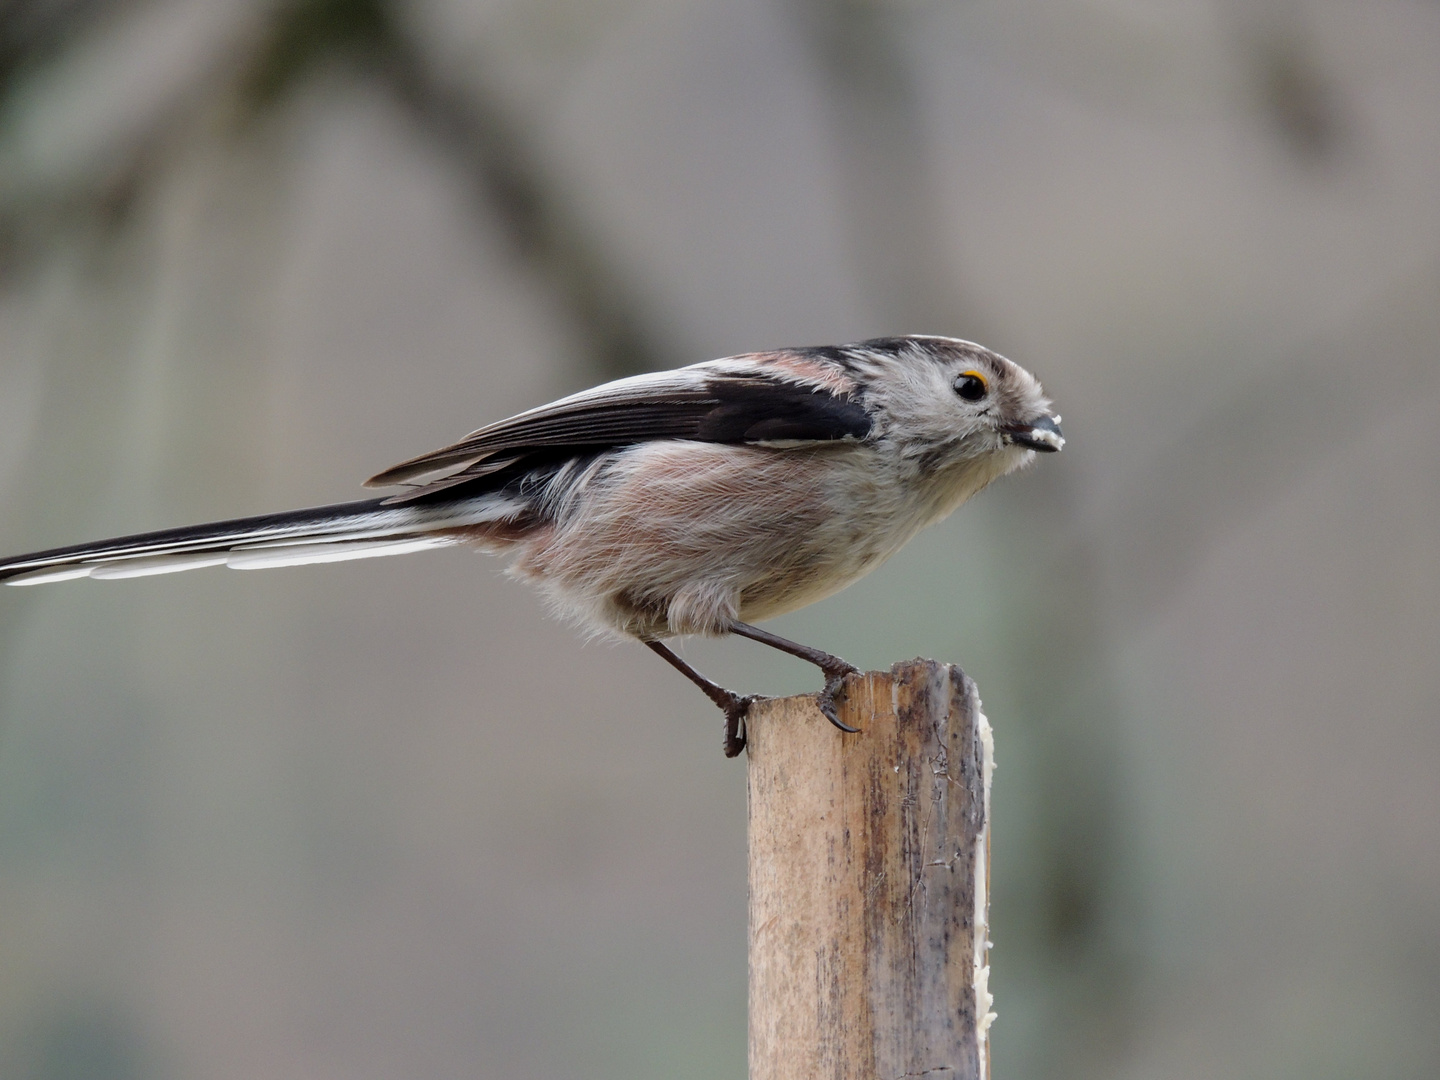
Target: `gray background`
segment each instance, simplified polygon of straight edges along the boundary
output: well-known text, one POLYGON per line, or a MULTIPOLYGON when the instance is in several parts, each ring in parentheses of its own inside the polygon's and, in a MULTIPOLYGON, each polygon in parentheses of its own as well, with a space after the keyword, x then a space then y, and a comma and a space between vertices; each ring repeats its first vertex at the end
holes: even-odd
MULTIPOLYGON (((0 537, 7 551, 354 497, 364 476, 489 421, 613 375, 760 348, 921 331, 976 338, 1037 372, 1065 416, 1066 452, 984 494, 860 585, 772 626, 872 668, 919 654, 960 662, 978 681, 998 737, 993 905, 996 1075, 1019 1078, 1424 1078, 1440 1072, 1440 3, 1405 0, 537 0, 19 1, 0 6, 0 537)), ((220 572, 0 592, 0 1076, 21 1080, 436 1077, 737 1078, 744 1074, 744 769, 720 756, 719 714, 641 647, 582 642, 481 555, 447 552, 258 574, 220 572)), ((776 693, 813 689, 807 668, 740 641, 688 643, 685 654, 730 686, 776 693)))

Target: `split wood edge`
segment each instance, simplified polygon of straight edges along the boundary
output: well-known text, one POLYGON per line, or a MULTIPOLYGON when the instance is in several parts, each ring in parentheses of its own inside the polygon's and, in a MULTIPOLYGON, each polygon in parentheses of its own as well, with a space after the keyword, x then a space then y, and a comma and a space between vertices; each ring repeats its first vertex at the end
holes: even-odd
POLYGON ((988 1029, 994 1018, 988 984, 989 833, 993 738, 973 682, 955 666, 917 659, 847 680, 839 714, 862 733, 842 736, 820 714, 813 695, 757 702, 748 723, 749 858, 750 1080, 892 1080, 925 1074, 968 1080, 989 1080, 988 1029))

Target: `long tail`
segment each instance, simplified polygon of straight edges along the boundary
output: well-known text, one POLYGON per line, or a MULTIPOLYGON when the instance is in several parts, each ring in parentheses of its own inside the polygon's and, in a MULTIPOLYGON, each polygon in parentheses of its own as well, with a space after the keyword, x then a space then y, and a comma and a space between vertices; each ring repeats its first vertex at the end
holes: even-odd
POLYGON ((256 569, 391 555, 462 543, 475 537, 474 526, 511 519, 519 507, 504 497, 488 495, 444 502, 385 506, 383 498, 212 523, 64 547, 0 560, 0 580, 9 585, 29 585, 86 577, 105 579, 136 577, 221 565, 239 569, 256 569))

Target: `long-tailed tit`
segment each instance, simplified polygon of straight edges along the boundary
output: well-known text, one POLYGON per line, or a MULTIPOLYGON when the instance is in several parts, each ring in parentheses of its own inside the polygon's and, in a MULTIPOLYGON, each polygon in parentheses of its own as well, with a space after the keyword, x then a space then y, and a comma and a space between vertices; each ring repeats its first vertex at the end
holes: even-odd
POLYGON ((637 638, 686 675, 726 712, 726 755, 744 748, 743 722, 751 700, 703 678, 660 640, 686 634, 743 635, 814 663, 826 676, 819 707, 840 728, 833 701, 852 666, 835 656, 770 634, 750 624, 804 606, 839 590, 880 564, 923 527, 940 520, 993 480, 1064 444, 1059 425, 1037 380, 1020 366, 975 344, 950 338, 911 335, 840 346, 751 353, 611 382, 482 428, 451 445, 394 466, 367 481, 367 486, 406 485, 389 497, 123 537, 0 560, 0 581, 21 586, 76 578, 119 579, 218 565, 253 569, 391 555, 456 544, 514 556, 508 572, 537 585, 556 611, 594 632, 637 638))

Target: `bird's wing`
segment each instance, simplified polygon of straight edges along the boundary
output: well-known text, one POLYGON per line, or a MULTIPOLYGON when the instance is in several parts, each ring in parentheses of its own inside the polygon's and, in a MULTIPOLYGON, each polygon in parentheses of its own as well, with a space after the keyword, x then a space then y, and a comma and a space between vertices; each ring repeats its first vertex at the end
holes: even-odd
POLYGON ((440 474, 396 499, 409 499, 490 474, 538 451, 595 449, 665 439, 734 443, 816 442, 865 437, 872 423, 856 383, 840 366, 799 350, 730 357, 676 370, 636 376, 605 384, 481 428, 455 443, 391 467, 366 481, 367 486, 385 486, 440 474))

